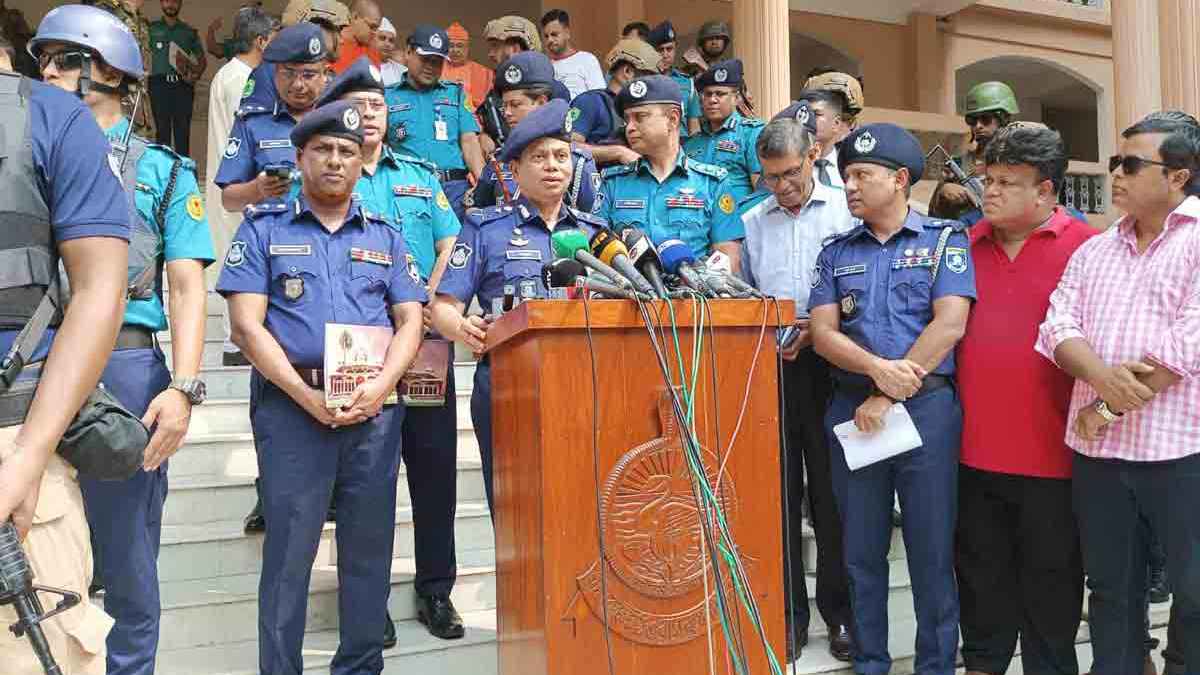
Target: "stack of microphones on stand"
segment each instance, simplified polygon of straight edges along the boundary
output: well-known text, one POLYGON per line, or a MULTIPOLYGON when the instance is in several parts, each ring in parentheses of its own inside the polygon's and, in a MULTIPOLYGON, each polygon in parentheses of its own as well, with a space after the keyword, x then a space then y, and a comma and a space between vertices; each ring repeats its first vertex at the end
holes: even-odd
POLYGON ((696 294, 709 298, 762 298, 761 293, 731 273, 731 260, 723 253, 715 252, 704 262, 697 261, 690 248, 680 240, 666 240, 656 247, 648 236, 637 228, 626 226, 615 231, 608 228, 599 228, 590 241, 578 228, 556 231, 551 237, 556 259, 543 267, 543 280, 553 297, 575 297, 584 292, 601 297, 644 300, 681 298, 696 294))

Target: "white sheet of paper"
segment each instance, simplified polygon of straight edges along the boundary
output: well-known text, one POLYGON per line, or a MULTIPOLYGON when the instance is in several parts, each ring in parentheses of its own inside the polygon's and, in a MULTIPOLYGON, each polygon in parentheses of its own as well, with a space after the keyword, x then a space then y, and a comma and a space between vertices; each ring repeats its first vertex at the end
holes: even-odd
POLYGON ((197 59, 185 51, 175 42, 169 42, 168 51, 169 64, 174 68, 177 63, 180 56, 194 68, 197 64, 197 59))
POLYGON ((853 471, 883 460, 896 456, 921 446, 923 442, 917 429, 903 403, 896 403, 884 414, 884 429, 871 435, 864 433, 856 427, 853 419, 836 425, 833 429, 844 451, 849 469, 853 471))

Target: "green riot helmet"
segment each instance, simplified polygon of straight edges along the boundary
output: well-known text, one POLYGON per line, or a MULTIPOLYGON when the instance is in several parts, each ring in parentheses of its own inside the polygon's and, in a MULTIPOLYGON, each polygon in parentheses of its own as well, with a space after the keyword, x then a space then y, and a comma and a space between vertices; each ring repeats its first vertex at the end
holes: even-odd
POLYGON ((1014 92, 1007 84, 997 81, 991 81, 977 84, 967 92, 964 116, 969 116, 987 112, 1004 112, 1010 117, 1019 113, 1019 108, 1014 92))
POLYGON ((699 32, 697 38, 697 46, 701 46, 706 39, 713 38, 723 38, 726 42, 726 48, 732 39, 731 32, 728 26, 725 22, 712 20, 704 23, 699 32))

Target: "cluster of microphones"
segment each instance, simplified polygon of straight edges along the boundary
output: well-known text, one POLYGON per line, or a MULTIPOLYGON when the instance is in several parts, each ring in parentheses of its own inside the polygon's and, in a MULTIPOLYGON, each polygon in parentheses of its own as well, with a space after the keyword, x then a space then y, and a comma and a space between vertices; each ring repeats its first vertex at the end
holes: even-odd
POLYGON ((552 243, 556 259, 542 266, 543 281, 553 297, 575 297, 572 293, 590 293, 602 297, 645 300, 682 298, 698 294, 708 298, 762 298, 759 291, 731 273, 729 257, 717 251, 703 261, 698 261, 689 246, 677 239, 666 240, 655 246, 649 236, 637 228, 626 226, 617 229, 601 228, 589 239, 578 228, 553 232, 552 243))

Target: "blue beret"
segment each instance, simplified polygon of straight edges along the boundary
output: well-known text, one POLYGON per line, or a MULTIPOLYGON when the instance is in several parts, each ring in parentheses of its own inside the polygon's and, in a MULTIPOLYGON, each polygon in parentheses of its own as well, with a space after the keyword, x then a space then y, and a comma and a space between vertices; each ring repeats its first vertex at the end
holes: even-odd
POLYGON ((338 100, 346 94, 355 92, 370 91, 383 93, 384 87, 380 70, 370 62, 368 57, 362 56, 351 64, 330 83, 316 102, 316 107, 338 100))
POLYGON ((664 44, 676 41, 676 35, 672 24, 669 20, 665 20, 651 29, 646 38, 646 42, 652 46, 657 48, 664 44))
POLYGON ((498 155, 499 161, 508 162, 519 158, 524 149, 541 138, 550 137, 569 139, 571 129, 570 124, 574 120, 568 116, 568 103, 559 99, 554 99, 528 113, 524 119, 513 128, 498 155))
POLYGON ((324 61, 328 55, 322 28, 312 23, 305 21, 281 30, 263 51, 263 60, 272 63, 314 63, 324 61))
POLYGON ((426 56, 438 56, 445 60, 449 60, 449 39, 448 34, 444 29, 428 24, 417 25, 408 39, 408 44, 414 48, 419 55, 426 56))
POLYGON ((873 123, 856 129, 839 144, 838 168, 843 174, 849 165, 857 163, 873 163, 893 169, 907 168, 910 175, 910 186, 920 180, 924 173, 925 159, 920 143, 911 133, 899 126, 888 123, 873 123))
POLYGON ((697 91, 701 91, 705 88, 711 86, 722 86, 739 87, 743 82, 743 65, 741 59, 730 59, 713 64, 708 70, 703 73, 696 79, 695 84, 697 91))
POLYGON ((652 75, 638 78, 631 81, 622 88, 617 99, 617 108, 618 114, 623 114, 626 109, 652 104, 673 104, 682 107, 682 95, 680 87, 672 78, 662 75, 652 75))
POLYGON ((793 119, 799 122, 811 134, 815 135, 817 132, 816 117, 807 101, 794 101, 773 117, 771 121, 782 119, 793 119))
POLYGON ((326 135, 350 140, 362 145, 364 138, 360 113, 355 105, 348 101, 335 101, 319 107, 306 114, 291 132, 290 138, 295 148, 302 149, 306 142, 315 135, 326 135))
POLYGON ((551 87, 556 80, 554 68, 548 57, 541 52, 529 51, 524 51, 516 54, 497 66, 495 79, 497 91, 501 93, 519 89, 525 89, 536 86, 551 87))

